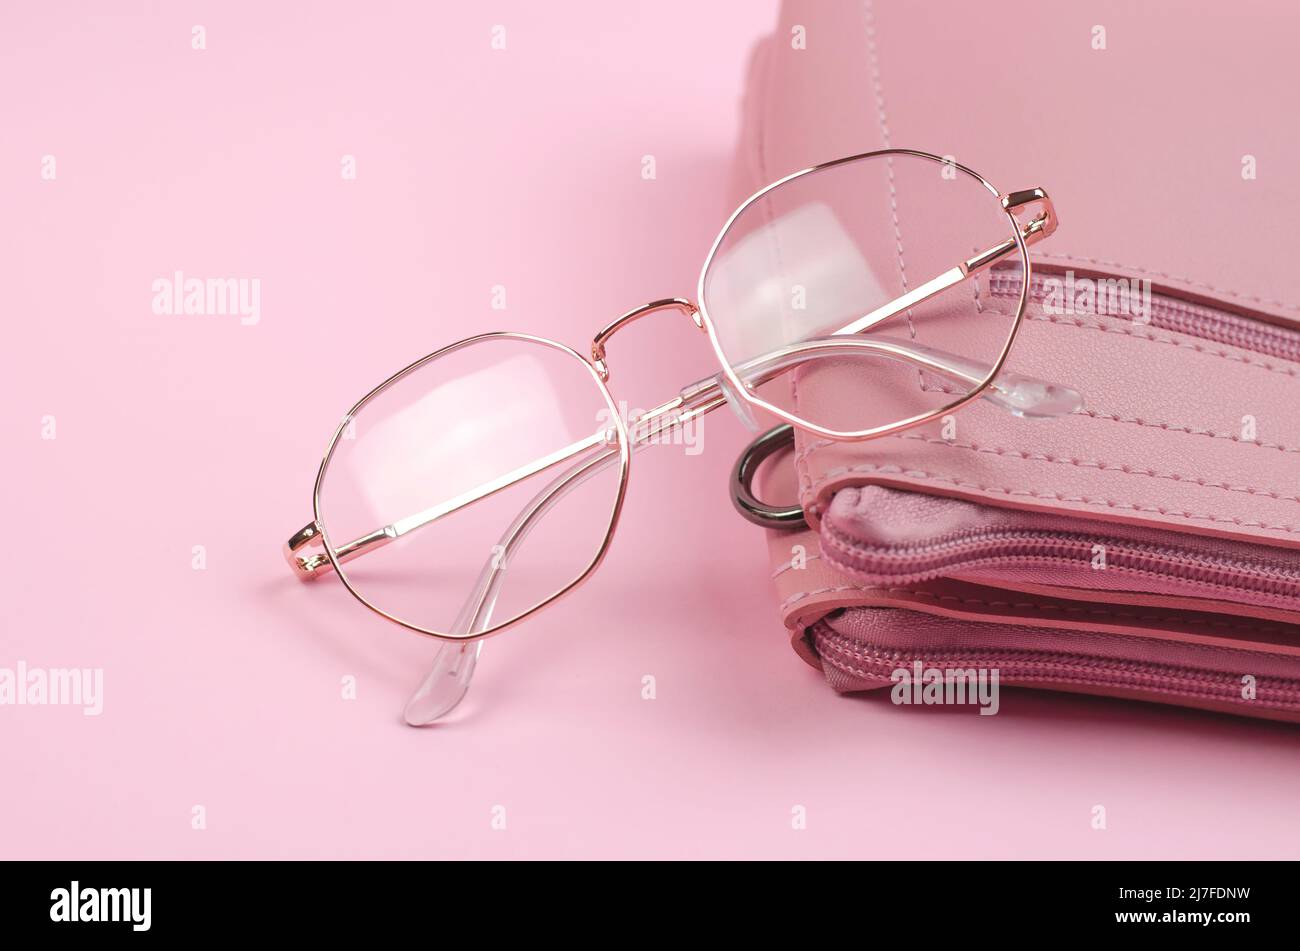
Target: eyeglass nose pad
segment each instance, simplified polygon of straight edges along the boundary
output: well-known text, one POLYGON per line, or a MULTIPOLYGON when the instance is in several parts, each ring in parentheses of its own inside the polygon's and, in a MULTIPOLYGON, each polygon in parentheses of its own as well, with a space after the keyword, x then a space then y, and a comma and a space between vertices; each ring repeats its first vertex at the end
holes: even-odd
POLYGON ((720 374, 718 378, 720 388, 729 406, 744 427, 751 433, 758 432, 761 427, 754 415, 751 404, 737 391, 733 383, 726 374, 720 374))

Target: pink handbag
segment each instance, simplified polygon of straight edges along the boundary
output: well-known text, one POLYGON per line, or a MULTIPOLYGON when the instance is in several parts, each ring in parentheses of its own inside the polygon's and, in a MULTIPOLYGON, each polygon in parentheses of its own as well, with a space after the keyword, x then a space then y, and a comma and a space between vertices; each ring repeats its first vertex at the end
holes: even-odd
MULTIPOLYGON (((1300 720, 1300 304, 1300 282, 1281 223, 1294 220, 1300 189, 1288 158, 1300 144, 1295 124, 1272 121, 1290 111, 1282 35, 1300 28, 1300 13, 1277 10, 1290 27, 1268 40, 1218 6, 1174 18, 1142 4, 1107 8, 1095 24, 1035 2, 944 7, 942 30, 930 5, 891 3, 831 4, 786 0, 779 29, 754 57, 740 160, 739 193, 828 157, 896 145, 932 150, 1014 182, 1031 175, 1049 189, 1063 222, 1055 239, 1031 251, 1030 303, 1007 369, 1078 389, 1085 405, 1067 418, 1030 423, 978 401, 938 423, 864 443, 835 443, 798 434, 793 462, 767 466, 758 494, 773 499, 796 492, 809 528, 770 534, 773 576, 796 651, 842 692, 900 685, 900 670, 994 669, 1002 684, 1142 699, 1274 719, 1300 720), (1248 116, 1230 105, 1243 87, 1255 98, 1248 116)), ((830 406, 853 392, 832 367, 799 376, 798 400, 830 406)), ((1012 306, 1023 273, 1001 268, 974 290, 983 308, 1012 306)), ((900 195, 899 215, 905 231, 907 195, 900 195)))

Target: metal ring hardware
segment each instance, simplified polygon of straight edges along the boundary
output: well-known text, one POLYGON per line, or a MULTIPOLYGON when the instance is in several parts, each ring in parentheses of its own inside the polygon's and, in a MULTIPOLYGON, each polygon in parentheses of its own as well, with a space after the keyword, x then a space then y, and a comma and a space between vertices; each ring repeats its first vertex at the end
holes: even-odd
POLYGON ((783 424, 764 433, 751 442, 739 456, 732 473, 730 484, 732 502, 739 514, 748 521, 766 528, 794 528, 806 525, 802 508, 798 505, 783 507, 771 506, 757 499, 752 492, 752 482, 759 467, 769 456, 794 446, 794 431, 791 425, 783 424))

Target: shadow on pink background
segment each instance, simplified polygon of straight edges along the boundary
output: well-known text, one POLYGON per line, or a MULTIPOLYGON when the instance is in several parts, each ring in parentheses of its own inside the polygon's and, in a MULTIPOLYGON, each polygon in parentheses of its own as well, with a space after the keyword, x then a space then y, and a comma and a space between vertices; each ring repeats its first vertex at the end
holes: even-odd
MULTIPOLYGON (((278 547, 310 518, 311 479, 340 415, 368 388, 413 359, 461 336, 502 328, 549 335, 580 349, 613 316, 646 299, 693 292, 699 264, 729 209, 739 102, 750 47, 776 23, 774 3, 498 4, 482 9, 382 5, 132 4, 127 13, 11 11, 0 50, 5 148, 0 151, 0 231, 8 315, 3 375, 8 537, 0 666, 103 667, 105 712, 96 719, 69 707, 0 707, 0 856, 9 858, 470 857, 1128 857, 1295 856, 1300 761, 1292 728, 1150 707, 1020 692, 994 717, 895 709, 879 698, 838 698, 792 653, 776 612, 762 534, 731 512, 725 478, 748 434, 725 412, 708 418, 701 456, 662 446, 637 457, 622 525, 606 565, 586 587, 521 629, 487 643, 471 697, 447 725, 418 731, 401 724, 400 707, 429 665, 435 645, 367 613, 332 579, 307 587, 291 578, 278 547), (151 283, 174 272, 261 279, 261 317, 155 315, 151 283), (1106 804, 1109 830, 1090 829, 1092 805, 1106 804), (490 308, 493 284, 507 287, 507 311, 490 308), (492 25, 506 26, 506 50, 490 49, 492 25), (206 50, 191 49, 192 25, 206 27, 206 50), (641 699, 645 674, 657 678, 657 700, 641 699), (807 809, 807 830, 791 830, 793 807, 807 809), (357 678, 357 700, 340 699, 346 676, 357 678), (41 180, 44 155, 55 156, 57 178, 41 180), (343 156, 355 156, 356 180, 341 177, 343 156), (45 416, 55 417, 57 439, 41 438, 45 416), (204 807, 207 829, 192 829, 193 807, 204 807), (656 179, 641 177, 645 155, 655 156, 656 179), (491 828, 495 806, 505 807, 506 830, 491 828), (206 569, 192 568, 194 545, 206 550, 206 569)), ((661 315, 621 334, 613 345, 615 396, 648 407, 712 370, 708 342, 685 321, 661 315)))

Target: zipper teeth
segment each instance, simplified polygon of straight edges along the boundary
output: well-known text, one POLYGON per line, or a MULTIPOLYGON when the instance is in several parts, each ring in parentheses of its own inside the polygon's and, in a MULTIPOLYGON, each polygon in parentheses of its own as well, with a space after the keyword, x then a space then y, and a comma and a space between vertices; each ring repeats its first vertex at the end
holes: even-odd
MULTIPOLYGON (((1300 333, 1257 320, 1176 299, 1166 295, 1153 293, 1151 297, 1150 324, 1154 327, 1204 339, 1292 362, 1300 362, 1300 333)), ((1012 297, 1019 294, 1021 282, 1018 269, 1004 268, 991 270, 988 283, 990 295, 1000 297, 1012 297)), ((1048 298, 1047 280, 1053 275, 1033 274, 1030 283, 1030 299, 1040 304, 1048 298)), ((1101 315, 1132 320, 1133 314, 1108 314, 1101 315)))
MULTIPOLYGON (((831 556, 831 563, 860 574, 874 570, 892 579, 935 577, 954 567, 1019 562, 1029 559, 1091 564, 1094 544, 1104 545, 1107 566, 1226 589, 1283 597, 1300 597, 1300 576, 1282 567, 1230 558, 1214 558, 1172 547, 1129 542, 1103 536, 1024 530, 981 533, 930 543, 880 550, 864 545, 824 521, 823 538, 849 561, 831 556)), ((1087 686, 1117 686, 1151 690, 1184 697, 1200 697, 1300 709, 1300 680, 1292 678, 1258 678, 1256 701, 1242 699, 1237 676, 1188 666, 1109 658, 1075 652, 981 647, 950 651, 910 651, 858 641, 836 632, 822 619, 810 629, 815 647, 826 662, 849 674, 886 680, 901 662, 920 661, 928 666, 982 666, 999 668, 1006 678, 1087 686), (860 669, 837 654, 876 670, 860 669)), ((1293 362, 1300 362, 1300 333, 1161 294, 1151 294, 1149 316, 1151 326, 1293 362)), ((1016 296, 1022 282, 1016 269, 993 269, 988 277, 989 294, 1000 297, 1016 296)), ((1029 298, 1040 305, 1048 298, 1047 278, 1040 273, 1031 277, 1029 298)), ((1132 320, 1132 314, 1102 314, 1132 320)))
MULTIPOLYGON (((1148 688, 1185 696, 1210 696, 1244 701, 1240 695, 1240 680, 1237 675, 1193 667, 1132 660, 1124 661, 1078 653, 1019 649, 1008 651, 991 648, 966 648, 959 651, 914 651, 885 647, 853 639, 837 632, 822 619, 810 628, 819 656, 840 670, 858 676, 886 679, 901 665, 919 661, 927 667, 982 667, 1000 670, 1000 678, 1045 681, 1069 684, 1148 688), (845 655, 870 669, 861 669, 833 655, 845 655)), ((1269 703, 1275 706, 1300 707, 1300 681, 1291 678, 1257 677, 1255 703, 1269 703)))
POLYGON ((1290 598, 1300 597, 1300 575, 1285 568, 1229 558, 1213 558, 1172 547, 1130 542, 1098 535, 1024 530, 977 534, 910 547, 882 549, 861 544, 829 522, 823 521, 823 534, 834 554, 829 561, 852 572, 901 580, 925 580, 962 567, 995 567, 1005 562, 1008 566, 1032 558, 1073 565, 1091 565, 1096 545, 1104 549, 1107 569, 1118 568, 1203 585, 1256 594, 1290 598))

